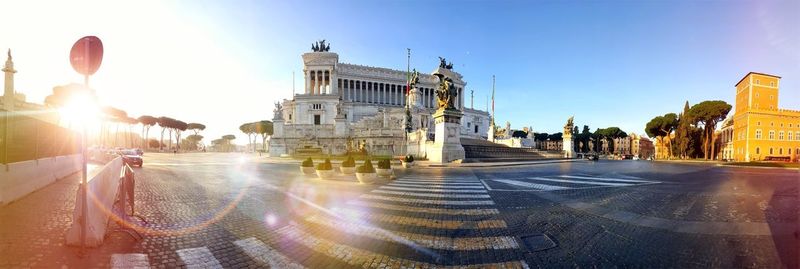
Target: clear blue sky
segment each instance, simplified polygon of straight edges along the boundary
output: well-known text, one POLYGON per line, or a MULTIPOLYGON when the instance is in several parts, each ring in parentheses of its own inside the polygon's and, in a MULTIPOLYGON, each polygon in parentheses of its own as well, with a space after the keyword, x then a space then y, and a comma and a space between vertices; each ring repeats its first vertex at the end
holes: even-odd
MULTIPOLYGON (((800 110, 800 1, 526 1, 337 1, 264 3, 260 1, 210 4, 199 7, 192 1, 188 9, 198 17, 209 21, 238 54, 266 76, 289 77, 291 70, 300 71, 302 67, 299 55, 309 50, 311 41, 324 38, 332 43, 331 48, 340 55, 340 61, 405 70, 405 48, 412 48, 412 68, 430 72, 437 63, 437 56, 444 56, 455 63, 455 69, 464 75, 468 83, 467 88, 475 91, 475 106, 484 109, 491 90, 491 75, 497 75, 496 111, 499 125, 509 120, 515 128, 531 125, 538 131, 558 132, 568 116, 574 114, 578 125, 588 124, 593 129, 597 127, 619 126, 630 132, 641 133, 644 125, 651 117, 668 112, 679 112, 685 100, 694 103, 712 98, 733 102, 734 84, 749 70, 782 76, 781 106, 800 110)), ((269 89, 287 97, 290 89, 269 89)), ((295 83, 302 84, 299 74, 295 83)))
POLYGON ((782 76, 780 107, 800 110, 800 1, 254 1, 146 1, 124 4, 72 2, 44 10, 33 1, 12 2, 5 20, 15 22, 0 29, 0 47, 14 47, 18 88, 39 103, 54 85, 82 80, 69 68, 65 53, 74 40, 85 34, 99 35, 106 45, 106 59, 93 80, 104 103, 126 109, 132 116, 151 114, 207 123, 206 135, 210 140, 230 132, 242 137, 237 128, 243 122, 272 118, 273 101, 291 96, 292 70, 299 90, 303 86, 301 54, 310 51, 311 42, 326 38, 342 62, 406 70, 406 48, 412 48, 412 67, 425 72, 433 71, 440 55, 453 62, 475 93, 475 108, 484 109, 491 90, 491 76, 497 75, 497 124, 510 121, 515 129, 532 125, 537 132, 559 132, 567 118, 574 113, 577 126, 588 124, 591 128, 617 126, 629 132, 642 133, 645 123, 654 116, 681 110, 686 99, 691 103, 715 99, 733 102, 735 83, 750 70, 782 76))

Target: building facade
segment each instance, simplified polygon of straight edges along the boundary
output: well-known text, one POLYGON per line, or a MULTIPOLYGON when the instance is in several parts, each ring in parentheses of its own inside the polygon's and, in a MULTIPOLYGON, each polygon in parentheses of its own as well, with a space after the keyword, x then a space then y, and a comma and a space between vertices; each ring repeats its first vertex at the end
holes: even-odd
POLYGON ((782 160, 791 161, 797 161, 800 148, 800 111, 779 108, 779 90, 781 77, 767 74, 751 72, 746 75, 735 85, 736 91, 735 111, 733 118, 733 160, 740 161, 782 160))
MULTIPOLYGON (((270 155, 307 153, 316 151, 325 154, 340 154, 363 150, 372 154, 389 155, 405 154, 407 134, 405 130, 406 120, 406 106, 408 102, 411 118, 411 126, 416 138, 432 142, 434 133, 432 113, 437 109, 435 90, 439 82, 435 76, 421 73, 416 87, 407 92, 408 72, 385 68, 364 66, 339 62, 339 55, 326 49, 302 54, 305 81, 302 93, 295 94, 292 99, 283 100, 276 108, 274 122, 275 130, 270 142, 270 155)), ((490 120, 487 112, 465 107, 464 96, 466 83, 460 74, 454 72, 453 82, 458 94, 454 105, 463 112, 460 133, 462 137, 486 139, 490 120)))
POLYGON ((716 143, 715 147, 717 151, 716 154, 718 160, 729 161, 734 159, 734 128, 733 119, 729 117, 724 121, 723 121, 721 129, 715 132, 716 139, 716 143))

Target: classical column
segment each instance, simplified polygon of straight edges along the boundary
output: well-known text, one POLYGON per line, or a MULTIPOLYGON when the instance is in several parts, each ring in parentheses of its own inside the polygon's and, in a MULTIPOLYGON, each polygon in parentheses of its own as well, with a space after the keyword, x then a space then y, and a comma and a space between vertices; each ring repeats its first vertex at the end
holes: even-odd
POLYGON ((304 73, 304 78, 305 82, 304 86, 305 94, 307 94, 309 93, 310 85, 310 72, 309 70, 305 70, 304 73))
POLYGON ((338 77, 335 73, 333 67, 330 71, 332 84, 331 87, 332 94, 333 93, 338 95, 339 93, 338 77))

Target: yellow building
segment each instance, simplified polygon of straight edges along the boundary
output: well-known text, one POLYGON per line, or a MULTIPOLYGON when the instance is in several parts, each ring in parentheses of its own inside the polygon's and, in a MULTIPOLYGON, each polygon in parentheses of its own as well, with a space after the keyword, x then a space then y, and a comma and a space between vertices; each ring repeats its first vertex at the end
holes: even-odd
POLYGON ((733 119, 733 156, 736 161, 785 160, 797 161, 800 154, 800 111, 779 108, 778 98, 780 83, 780 77, 763 73, 750 72, 736 84, 736 94, 735 109, 733 119))

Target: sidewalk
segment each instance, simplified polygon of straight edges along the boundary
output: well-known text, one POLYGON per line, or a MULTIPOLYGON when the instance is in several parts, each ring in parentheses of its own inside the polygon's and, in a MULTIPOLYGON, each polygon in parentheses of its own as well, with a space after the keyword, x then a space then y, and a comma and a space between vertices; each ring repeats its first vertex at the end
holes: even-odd
MULTIPOLYGON (((56 181, 9 204, 0 207, 0 268, 67 268, 68 263, 73 268, 82 268, 95 267, 102 263, 107 264, 99 255, 91 255, 86 258, 81 259, 78 255, 79 248, 66 246, 65 234, 72 222, 77 192, 82 173, 78 172, 56 181)), ((97 253, 99 249, 87 249, 90 254, 97 253)), ((98 166, 90 166, 90 176, 98 166)))

